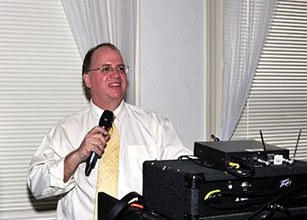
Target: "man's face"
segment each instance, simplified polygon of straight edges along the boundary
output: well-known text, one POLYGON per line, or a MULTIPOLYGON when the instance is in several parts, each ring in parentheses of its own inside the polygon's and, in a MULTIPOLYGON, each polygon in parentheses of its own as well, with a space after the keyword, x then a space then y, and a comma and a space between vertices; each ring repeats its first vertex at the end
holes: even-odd
POLYGON ((100 70, 94 70, 87 73, 83 75, 83 78, 87 87, 90 88, 93 102, 98 106, 104 109, 115 110, 111 108, 116 108, 124 97, 127 89, 127 74, 116 70, 117 67, 124 65, 123 60, 120 54, 116 50, 112 50, 106 47, 103 47, 98 49, 93 53, 91 63, 91 69, 95 69, 101 67, 110 67, 114 69, 108 73, 104 73, 100 70))

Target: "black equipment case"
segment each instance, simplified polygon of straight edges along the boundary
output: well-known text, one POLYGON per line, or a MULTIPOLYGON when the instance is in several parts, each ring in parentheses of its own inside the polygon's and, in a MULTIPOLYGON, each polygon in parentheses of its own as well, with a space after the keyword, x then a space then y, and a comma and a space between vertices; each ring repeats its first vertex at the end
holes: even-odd
POLYGON ((149 208, 154 210, 175 220, 188 219, 259 219, 259 215, 267 216, 271 215, 272 218, 293 218, 297 216, 307 216, 307 162, 297 161, 292 165, 278 165, 266 167, 263 166, 255 167, 255 172, 253 176, 248 178, 238 178, 224 171, 210 168, 202 166, 202 162, 198 160, 193 161, 189 160, 168 160, 164 161, 145 161, 143 165, 143 195, 149 208))

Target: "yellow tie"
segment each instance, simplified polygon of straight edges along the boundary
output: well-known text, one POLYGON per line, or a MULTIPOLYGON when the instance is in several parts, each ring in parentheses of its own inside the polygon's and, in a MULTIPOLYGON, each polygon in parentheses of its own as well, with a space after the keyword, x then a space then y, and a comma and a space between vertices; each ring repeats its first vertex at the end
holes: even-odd
POLYGON ((117 196, 118 174, 119 152, 119 136, 118 131, 115 125, 113 124, 112 128, 109 132, 110 136, 110 140, 108 141, 104 152, 99 162, 98 174, 96 190, 95 209, 95 216, 94 220, 97 220, 97 206, 98 200, 97 198, 98 192, 103 192, 116 198, 117 196))

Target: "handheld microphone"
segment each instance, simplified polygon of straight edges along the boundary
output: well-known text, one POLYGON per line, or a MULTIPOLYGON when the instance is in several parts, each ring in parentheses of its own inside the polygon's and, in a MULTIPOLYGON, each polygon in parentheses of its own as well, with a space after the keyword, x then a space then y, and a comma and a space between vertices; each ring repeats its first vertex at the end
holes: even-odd
MULTIPOLYGON (((102 115, 99 122, 99 126, 103 128, 108 131, 112 126, 113 118, 113 112, 108 110, 105 110, 102 115)), ((91 152, 90 156, 87 158, 85 171, 85 175, 88 176, 89 176, 92 170, 95 166, 98 158, 98 156, 95 152, 91 152)))

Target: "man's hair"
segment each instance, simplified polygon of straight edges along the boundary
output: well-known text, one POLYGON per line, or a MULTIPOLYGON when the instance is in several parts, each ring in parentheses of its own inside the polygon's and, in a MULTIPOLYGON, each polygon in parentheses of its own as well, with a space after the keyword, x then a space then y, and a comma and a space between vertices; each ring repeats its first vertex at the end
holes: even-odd
MULTIPOLYGON (((116 50, 119 54, 121 54, 118 48, 114 45, 110 43, 102 43, 90 49, 86 54, 83 61, 82 70, 82 76, 87 73, 90 68, 91 70, 91 64, 92 56, 96 50, 103 47, 108 48, 112 50, 116 50)), ((82 84, 84 93, 87 99, 90 100, 91 98, 91 94, 90 90, 86 85, 83 79, 82 84)))

